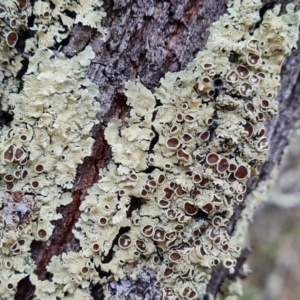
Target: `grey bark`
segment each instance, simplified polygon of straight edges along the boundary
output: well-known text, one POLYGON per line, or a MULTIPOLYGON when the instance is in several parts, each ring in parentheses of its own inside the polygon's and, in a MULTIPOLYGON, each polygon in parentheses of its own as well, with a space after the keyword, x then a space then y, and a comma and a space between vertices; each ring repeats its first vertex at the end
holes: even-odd
MULTIPOLYGON (((93 129, 95 140, 92 156, 86 158, 78 170, 73 193, 73 202, 60 210, 64 217, 55 223, 55 230, 49 244, 36 243, 32 244, 32 255, 37 265, 37 273, 40 279, 49 279, 50 275, 46 271, 46 266, 53 255, 58 255, 65 251, 79 251, 78 243, 72 234, 72 230, 80 215, 79 207, 85 196, 88 188, 98 179, 98 170, 107 164, 110 158, 110 149, 104 139, 104 131, 108 121, 113 117, 124 118, 129 110, 124 93, 124 83, 129 80, 133 80, 138 77, 145 86, 153 90, 159 83, 160 78, 167 72, 183 70, 196 54, 204 48, 211 24, 221 16, 226 10, 226 0, 114 0, 104 0, 104 8, 107 14, 103 21, 103 25, 107 30, 107 38, 104 42, 101 35, 88 27, 78 25, 73 28, 71 36, 63 42, 63 52, 68 56, 73 56, 89 44, 97 54, 85 75, 98 85, 101 95, 99 101, 103 110, 99 113, 100 124, 93 129)), ((285 62, 282 72, 282 86, 278 95, 279 107, 279 115, 271 122, 267 124, 268 135, 270 143, 270 149, 267 161, 261 168, 259 176, 251 178, 248 184, 248 192, 254 189, 260 181, 267 180, 274 166, 280 162, 283 151, 288 143, 288 138, 296 121, 300 119, 300 100, 298 96, 300 92, 300 51, 296 50, 285 62)), ((223 281, 227 278, 233 279, 237 276, 243 277, 240 269, 251 251, 247 248, 242 251, 235 273, 230 275, 221 265, 215 269, 207 289, 207 300, 209 294, 216 296, 223 281)), ((34 288, 26 277, 19 284, 15 300, 32 299, 34 288)), ((233 232, 236 222, 247 201, 247 197, 244 203, 235 209, 235 213, 228 228, 229 234, 233 232)), ((263 1, 265 6, 261 10, 262 16, 267 9, 278 3, 286 4, 292 1, 282 0, 280 1, 263 1)), ((103 299, 100 285, 91 286, 91 291, 95 300, 103 299)))

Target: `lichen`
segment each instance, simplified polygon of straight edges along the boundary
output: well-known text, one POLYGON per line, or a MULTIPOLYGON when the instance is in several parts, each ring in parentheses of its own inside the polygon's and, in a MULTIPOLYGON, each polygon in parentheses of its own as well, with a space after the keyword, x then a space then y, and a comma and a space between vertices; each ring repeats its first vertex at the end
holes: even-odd
MULTIPOLYGON (((101 2, 91 2, 92 6, 83 11, 79 5, 73 7, 73 13, 80 9, 78 21, 74 18, 70 21, 65 12, 74 1, 63 1, 67 8, 61 9, 59 15, 55 13, 60 3, 36 1, 34 7, 26 0, 0 1, 0 29, 2 33, 0 40, 1 54, 0 52, 1 111, 13 116, 12 121, 0 127, 0 178, 2 184, 0 190, 0 274, 0 299, 13 299, 19 281, 34 272, 35 264, 29 253, 32 241, 46 242, 51 236, 54 226, 52 222, 62 217, 57 211, 58 206, 69 204, 72 200, 70 192, 76 175, 76 168, 91 151, 93 140, 90 136, 91 127, 98 122, 96 116, 100 106, 95 100, 99 96, 98 87, 85 77, 85 71, 95 54, 89 46, 72 58, 44 47, 56 45, 69 35, 73 23, 81 22, 99 28, 103 13, 98 14, 97 22, 93 24, 90 10, 95 8, 94 14, 101 11, 101 2), (31 45, 31 49, 27 48, 23 51, 35 50, 33 54, 26 53, 28 61, 27 70, 23 66, 23 59, 18 50, 18 36, 21 31, 37 30, 26 42, 31 45), (40 35, 40 31, 35 28, 39 26, 40 18, 45 18, 43 23, 48 29, 44 33, 44 38, 52 41, 46 45, 40 35), (63 32, 55 31, 56 40, 52 34, 52 28, 60 30, 59 22, 64 22, 63 32), (28 17, 34 20, 33 29, 28 26, 28 17), (24 68, 21 82, 18 76, 22 67, 24 68), (67 28, 66 18, 71 22, 67 28)), ((34 278, 32 282, 39 282, 39 287, 42 282, 34 278)), ((83 291, 77 291, 79 299, 83 291)))
POLYGON ((106 15, 102 7, 103 1, 99 0, 85 0, 77 1, 65 0, 35 1, 33 6, 29 0, 12 0, 10 1, 0 0, 0 32, 2 33, 0 37, 0 76, 1 88, 0 93, 2 110, 10 113, 10 107, 8 104, 9 94, 12 92, 18 92, 20 87, 20 80, 16 78, 18 73, 22 69, 24 58, 16 47, 23 48, 22 44, 18 45, 19 35, 25 32, 30 32, 29 36, 25 41, 25 47, 24 52, 28 57, 40 47, 46 47, 51 48, 56 47, 69 36, 73 26, 79 23, 96 29, 104 35, 106 30, 101 26, 102 18, 106 15))
MULTIPOLYGON (((218 300, 227 300, 234 296, 243 296, 243 294, 242 285, 240 281, 232 281, 228 279, 225 279, 220 289, 221 293, 221 294, 218 298, 218 300)), ((231 298, 234 299, 236 298, 231 298)), ((239 299, 238 297, 237 299, 239 299)))
POLYGON ((60 42, 69 36, 72 26, 79 23, 89 26, 96 29, 104 35, 105 31, 101 26, 101 20, 106 15, 102 7, 103 1, 99 0, 82 0, 76 1, 66 0, 68 1, 60 0, 53 0, 45 2, 40 0, 34 2, 33 10, 33 14, 35 18, 35 23, 30 29, 37 32, 33 38, 27 40, 26 45, 28 50, 35 50, 37 44, 47 47, 51 47, 60 42))
POLYGON ((30 15, 30 5, 28 5, 26 0, 12 1, 8 1, 0 0, 0 32, 2 33, 0 37, 0 77, 1 87, 0 92, 1 104, 0 108, 4 111, 9 111, 8 100, 10 92, 17 92, 19 87, 19 82, 16 78, 17 73, 21 70, 23 57, 20 55, 15 47, 18 41, 19 32, 27 29, 27 25, 28 15, 30 15))
MULTIPOLYGON (((126 276, 134 279, 141 270, 152 270, 156 272, 164 299, 192 299, 203 296, 213 267, 222 263, 232 273, 241 248, 227 232, 227 225, 235 207, 243 201, 246 188, 246 182, 264 160, 269 147, 263 123, 276 115, 277 111, 276 93, 279 86, 279 72, 283 60, 296 45, 299 21, 291 3, 286 8, 287 14, 279 16, 280 6, 276 6, 260 20, 259 10, 262 6, 260 1, 228 1, 228 13, 213 25, 206 47, 184 71, 167 74, 153 93, 140 83, 129 82, 125 85, 128 102, 133 108, 124 123, 114 118, 108 125, 105 136, 112 148, 113 160, 106 169, 100 170, 100 181, 90 189, 89 194, 79 208, 82 212, 74 235, 79 239, 83 254, 94 257, 95 265, 108 274, 123 293, 122 284, 116 281, 126 276)), ((115 288, 110 290, 108 285, 106 295, 107 299, 122 297, 115 288)), ((103 278, 99 281, 106 284, 108 279, 103 278)))
POLYGON ((66 293, 73 295, 71 299, 87 299, 83 298, 88 292, 89 285, 98 279, 98 275, 90 259, 83 256, 81 253, 72 253, 63 253, 61 257, 56 256, 52 257, 51 261, 47 267, 47 271, 53 274, 53 277, 50 285, 43 285, 39 286, 38 282, 33 275, 33 280, 36 281, 36 289, 35 293, 39 300, 45 297, 48 299, 56 299, 57 296, 62 297, 66 293))
MULTIPOLYGON (((95 117, 99 108, 94 99, 98 94, 98 90, 95 84, 86 79, 83 71, 94 55, 92 49, 88 47, 72 59, 68 59, 62 54, 55 55, 52 51, 45 49, 39 49, 30 61, 27 73, 23 76, 24 86, 22 92, 18 94, 10 94, 9 103, 14 113, 14 119, 10 128, 6 127, 1 130, 1 141, 0 150, 2 154, 0 168, 0 175, 4 184, 0 192, 3 208, 0 212, 0 227, 2 239, 1 259, 11 258, 11 272, 24 272, 34 269, 34 264, 29 255, 30 245, 33 240, 46 242, 51 236, 54 226, 51 222, 62 217, 56 211, 57 207, 68 204, 72 201, 70 190, 75 177, 77 165, 81 163, 84 157, 89 155, 93 141, 89 133, 96 121, 95 117)), ((6 295, 1 295, 2 299, 6 299, 6 295)))
MULTIPOLYGON (((261 20, 259 10, 262 6, 260 0, 228 1, 228 13, 212 26, 206 49, 199 54, 183 72, 167 73, 153 93, 140 83, 127 82, 125 86, 128 103, 132 108, 124 123, 113 118, 106 128, 105 136, 112 149, 112 161, 99 174, 99 181, 91 188, 80 206, 81 215, 73 232, 80 244, 80 251, 63 253, 52 258, 46 269, 53 276, 51 280, 39 280, 35 272, 35 264, 30 256, 31 241, 47 242, 53 231, 52 221, 62 217, 55 209, 72 201, 70 191, 73 185, 77 167, 90 152, 92 141, 89 131, 96 122, 98 87, 86 78, 84 72, 95 55, 89 46, 72 59, 47 48, 56 46, 69 35, 71 26, 78 23, 102 30, 99 26, 103 16, 102 1, 35 1, 34 6, 25 0, 12 1, 23 6, 22 10, 33 17, 34 23, 29 29, 26 23, 17 25, 16 34, 21 30, 36 31, 26 42, 25 50, 29 55, 29 64, 22 85, 14 78, 21 66, 21 59, 14 48, 18 44, 1 40, 10 64, 2 63, 1 70, 3 109, 14 116, 11 126, 3 126, 0 131, 1 145, 0 177, 4 185, 0 192, 2 207, 0 214, 1 247, 0 258, 1 275, 0 290, 1 299, 13 299, 17 283, 27 275, 35 288, 35 299, 90 299, 90 284, 102 283, 106 299, 132 299, 138 295, 147 299, 194 299, 203 297, 214 266, 222 264, 232 273, 241 250, 236 237, 227 234, 227 225, 235 207, 242 202, 246 188, 246 182, 264 160, 268 145, 263 122, 277 114, 276 92, 279 86, 279 74, 282 61, 294 48, 297 40, 299 20, 292 4, 286 5, 287 14, 279 15, 280 5, 268 11, 261 20), (99 269, 105 275, 100 278, 99 269)), ((0 14, 13 14, 15 7, 0 0, 0 14)), ((1 30, 10 30, 11 26, 0 19, 1 30)))

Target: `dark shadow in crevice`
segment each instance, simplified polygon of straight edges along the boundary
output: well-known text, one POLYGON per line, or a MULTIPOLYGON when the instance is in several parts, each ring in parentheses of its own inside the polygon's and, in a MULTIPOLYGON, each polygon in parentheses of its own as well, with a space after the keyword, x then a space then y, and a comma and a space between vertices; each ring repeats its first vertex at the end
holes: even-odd
POLYGON ((142 203, 141 199, 133 196, 129 197, 131 198, 129 206, 126 213, 127 218, 131 218, 132 214, 133 211, 135 210, 139 210, 142 204, 142 203))
POLYGON ((149 149, 149 153, 153 153, 153 149, 154 147, 157 143, 159 139, 159 135, 157 131, 155 130, 154 126, 151 126, 151 130, 153 131, 154 135, 154 136, 151 141, 150 144, 149 149))
POLYGON ((267 3, 264 5, 262 7, 259 11, 260 18, 263 19, 264 16, 266 12, 274 8, 275 5, 277 4, 276 1, 272 1, 272 2, 267 3))
POLYGON ((218 119, 219 119, 217 112, 217 110, 215 110, 212 119, 213 117, 214 122, 213 122, 211 126, 210 124, 209 130, 210 134, 209 141, 210 142, 215 139, 215 132, 218 126, 217 122, 214 121, 218 119))
POLYGON ((259 11, 260 19, 261 17, 260 21, 255 24, 255 29, 259 28, 263 20, 265 13, 270 10, 273 9, 276 4, 275 0, 274 2, 271 2, 264 5, 263 6, 259 11))
POLYGON ((231 51, 229 56, 229 60, 231 63, 238 64, 239 62, 240 55, 237 53, 233 51, 231 51))
POLYGON ((10 126, 10 125, 13 120, 13 116, 8 113, 4 111, 0 111, 0 128, 4 125, 9 126, 10 126))
POLYGON ((17 285, 16 292, 14 298, 14 300, 31 300, 34 298, 35 286, 33 285, 32 284, 29 279, 29 276, 26 276, 26 277, 19 281, 17 285))
MULTIPOLYGON (((95 283, 97 284, 91 284, 89 288, 90 292, 93 297, 94 300, 104 300, 104 294, 103 285, 99 283, 95 283)), ((113 275, 112 274, 110 271, 108 272, 101 270, 101 265, 100 265, 96 267, 95 268, 99 276, 99 278, 103 279, 105 278, 109 278, 113 275)), ((93 263, 93 258, 91 260, 93 263)))
POLYGON ((94 300, 104 300, 104 295, 103 286, 100 284, 98 283, 90 287, 90 291, 91 295, 92 296, 94 300))
POLYGON ((130 227, 126 226, 128 227, 124 227, 120 228, 119 232, 114 239, 112 243, 112 245, 108 253, 104 258, 102 262, 104 263, 108 263, 112 260, 114 252, 114 250, 113 249, 115 245, 117 245, 119 237, 123 234, 129 232, 130 228, 130 227))
POLYGON ((208 214, 206 213, 200 209, 198 209, 198 212, 194 215, 191 217, 197 222, 199 222, 201 220, 208 220, 208 214))
POLYGON ((146 174, 151 174, 155 169, 159 169, 159 168, 152 166, 147 166, 149 167, 142 172, 146 174))

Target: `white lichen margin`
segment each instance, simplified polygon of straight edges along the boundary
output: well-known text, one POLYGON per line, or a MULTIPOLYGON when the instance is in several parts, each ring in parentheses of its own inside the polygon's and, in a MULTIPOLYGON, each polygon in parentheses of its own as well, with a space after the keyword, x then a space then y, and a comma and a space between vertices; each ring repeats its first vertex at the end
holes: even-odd
POLYGON ((80 208, 82 213, 74 233, 82 248, 81 254, 109 275, 98 280, 106 286, 106 299, 122 299, 140 295, 141 299, 200 299, 205 292, 212 268, 221 263, 232 272, 241 249, 234 237, 229 236, 226 229, 235 206, 243 201, 247 181, 265 159, 265 154, 269 147, 263 123, 277 114, 276 96, 279 85, 279 74, 284 58, 289 55, 296 45, 298 34, 299 18, 292 4, 287 5, 285 14, 280 15, 280 5, 275 6, 260 19, 259 10, 262 6, 260 1, 228 1, 228 12, 213 24, 206 47, 184 71, 167 74, 154 94, 140 83, 127 82, 126 95, 132 108, 125 125, 118 119, 111 120, 104 135, 112 148, 113 160, 106 169, 100 171, 100 180, 90 190, 80 208), (157 276, 152 287, 141 291, 130 287, 142 270, 152 270, 157 276), (151 298, 150 292, 159 290, 161 294, 151 298), (116 237, 117 245, 112 244, 116 237))

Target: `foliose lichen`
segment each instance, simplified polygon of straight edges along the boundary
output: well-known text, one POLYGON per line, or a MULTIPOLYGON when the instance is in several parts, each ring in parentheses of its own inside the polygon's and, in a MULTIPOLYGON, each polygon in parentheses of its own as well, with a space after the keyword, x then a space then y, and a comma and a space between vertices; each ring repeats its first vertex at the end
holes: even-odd
POLYGON ((8 103, 9 93, 18 91, 19 85, 19 81, 15 78, 22 67, 22 56, 18 54, 16 47, 15 49, 18 40, 19 32, 27 29, 28 16, 32 12, 26 0, 10 1, 6 1, 0 0, 0 33, 1 31, 0 40, 0 77, 1 87, 0 91, 1 103, 0 109, 7 112, 9 109, 8 103))
POLYGON ((47 47, 51 47, 56 43, 58 43, 69 36, 72 26, 79 23, 89 26, 96 29, 104 35, 105 31, 101 26, 101 20, 106 15, 102 7, 103 1, 101 0, 80 0, 76 1, 66 0, 57 0, 43 1, 39 0, 34 2, 33 11, 33 15, 35 18, 35 23, 30 29, 37 32, 33 39, 27 39, 27 48, 31 50, 35 50, 37 44, 47 47))
POLYGON ((20 85, 20 81, 16 77, 18 73, 22 68, 24 58, 17 49, 17 45, 28 57, 39 48, 44 47, 50 48, 55 47, 69 36, 73 25, 80 24, 94 28, 104 35, 106 30, 101 27, 101 20, 106 15, 102 7, 103 0, 77 0, 79 1, 63 0, 35 1, 33 6, 29 0, 12 0, 10 1, 0 0, 0 30, 1 34, 0 39, 0 74, 1 88, 0 92, 2 111, 9 111, 8 99, 11 92, 18 92, 20 85), (19 35, 30 32, 27 37, 24 45, 18 45, 19 35))
POLYGON ((85 78, 84 71, 94 55, 91 48, 87 48, 72 59, 68 59, 61 54, 55 55, 52 51, 44 49, 38 49, 30 61, 27 73, 23 76, 24 84, 21 94, 11 94, 9 103, 14 113, 14 119, 10 127, 4 127, 1 131, 1 158, 0 173, 3 185, 1 191, 1 202, 4 208, 0 211, 1 249, 1 259, 3 263, 7 258, 11 264, 11 273, 28 271, 34 268, 34 264, 31 260, 29 251, 32 240, 47 241, 51 235, 54 227, 50 222, 62 216, 56 212, 57 206, 69 204, 72 200, 70 190, 75 177, 76 168, 90 152, 93 141, 89 133, 95 122, 96 113, 100 109, 94 99, 98 94, 98 87, 85 78))
POLYGON ((0 38, 0 76, 1 86, 0 91, 1 111, 13 116, 10 124, 2 124, 0 130, 0 183, 0 299, 13 299, 18 282, 23 278, 31 274, 34 283, 41 281, 34 277, 35 263, 31 257, 30 248, 32 241, 46 242, 51 236, 54 226, 51 222, 62 217, 56 210, 60 206, 72 202, 71 191, 77 168, 85 156, 90 154, 93 140, 90 136, 90 130, 97 122, 96 115, 99 110, 99 104, 95 100, 99 96, 98 87, 85 77, 85 71, 95 54, 89 46, 72 58, 67 58, 62 54, 46 48, 55 45, 68 35, 72 24, 80 23, 99 28, 103 13, 100 8, 101 2, 90 1, 88 6, 83 9, 84 3, 71 1, 35 2, 35 8, 26 0, 0 1, 0 29, 2 34, 0 38), (22 57, 17 49, 19 33, 31 30, 30 49, 25 47, 28 63, 21 81, 17 73, 23 68, 22 57), (48 21, 43 23, 48 29, 44 31, 44 39, 48 33, 48 39, 53 41, 51 45, 42 43, 38 28, 40 16, 48 21), (63 13, 69 21, 69 27, 65 26, 63 32, 55 32, 56 40, 51 33, 51 27, 59 28, 58 22, 64 22, 63 13), (66 13, 67 9, 77 13, 72 20, 66 13), (29 28, 28 21, 29 16, 34 20, 33 28, 29 28), (34 49, 34 54, 29 53, 34 49), (56 12, 59 8, 60 14, 56 12))
MULTIPOLYGON (((106 169, 100 170, 100 181, 90 189, 89 194, 80 207, 82 213, 74 235, 79 239, 83 254, 87 257, 93 256, 95 265, 111 276, 99 280, 103 283, 113 279, 115 283, 126 276, 134 279, 141 270, 154 270, 158 276, 157 282, 164 299, 194 299, 203 297, 213 267, 222 263, 232 273, 241 249, 236 240, 227 233, 227 225, 235 207, 243 201, 246 188, 246 182, 264 160, 269 147, 263 123, 276 115, 277 111, 276 93, 280 84, 279 72, 283 60, 295 47, 298 35, 299 18, 292 4, 286 5, 286 14, 279 15, 280 5, 267 12, 261 21, 259 10, 262 6, 260 1, 228 1, 228 12, 213 25, 206 47, 183 72, 168 73, 153 93, 139 82, 126 84, 126 95, 132 110, 124 125, 120 120, 112 119, 107 128, 105 136, 112 148, 113 160, 106 169)), ((123 288, 120 282, 119 289, 107 287, 106 299, 130 297, 130 289, 123 288)))
MULTIPOLYGON (((206 47, 183 72, 168 73, 153 93, 139 82, 126 84, 126 96, 132 109, 124 125, 120 120, 112 119, 104 135, 112 148, 112 162, 100 172, 100 180, 88 191, 88 195, 80 206, 81 214, 73 233, 80 243, 80 252, 69 252, 53 257, 46 270, 54 276, 51 280, 40 281, 34 273, 35 265, 30 256, 30 245, 33 240, 47 242, 53 230, 52 221, 62 217, 55 211, 58 206, 68 204, 72 199, 70 194, 77 166, 90 151, 93 140, 88 136, 100 107, 93 101, 98 95, 98 88, 83 75, 94 54, 89 46, 72 59, 45 48, 59 44, 69 33, 71 26, 79 22, 99 29, 102 13, 100 1, 35 1, 34 8, 25 0, 13 1, 24 8, 16 9, 0 0, 0 30, 12 30, 11 26, 2 16, 13 16, 15 11, 34 16, 34 23, 30 29, 36 33, 26 41, 26 52, 34 51, 23 79, 23 87, 19 93, 20 83, 14 78, 21 60, 13 49, 18 44, 1 40, 11 66, 1 63, 3 109, 15 115, 10 127, 4 126, 0 129, 1 146, 0 176, 4 187, 0 191, 1 208, 0 215, 1 244, 0 251, 0 299, 13 299, 17 284, 26 275, 35 286, 35 299, 91 299, 89 288, 91 284, 102 283, 107 299, 132 299, 138 295, 147 299, 197 299, 203 296, 213 267, 220 264, 233 271, 241 250, 236 238, 227 234, 227 225, 235 207, 243 201, 247 179, 265 159, 268 144, 263 123, 277 114, 276 92, 279 86, 279 74, 282 61, 295 47, 298 34, 299 18, 292 4, 286 5, 286 14, 280 14, 280 5, 275 6, 260 19, 259 10, 262 6, 259 0, 228 0, 228 12, 213 25, 206 47), (99 276, 99 270, 107 276, 99 276)), ((14 31, 16 35, 29 26, 21 22, 14 31)))

